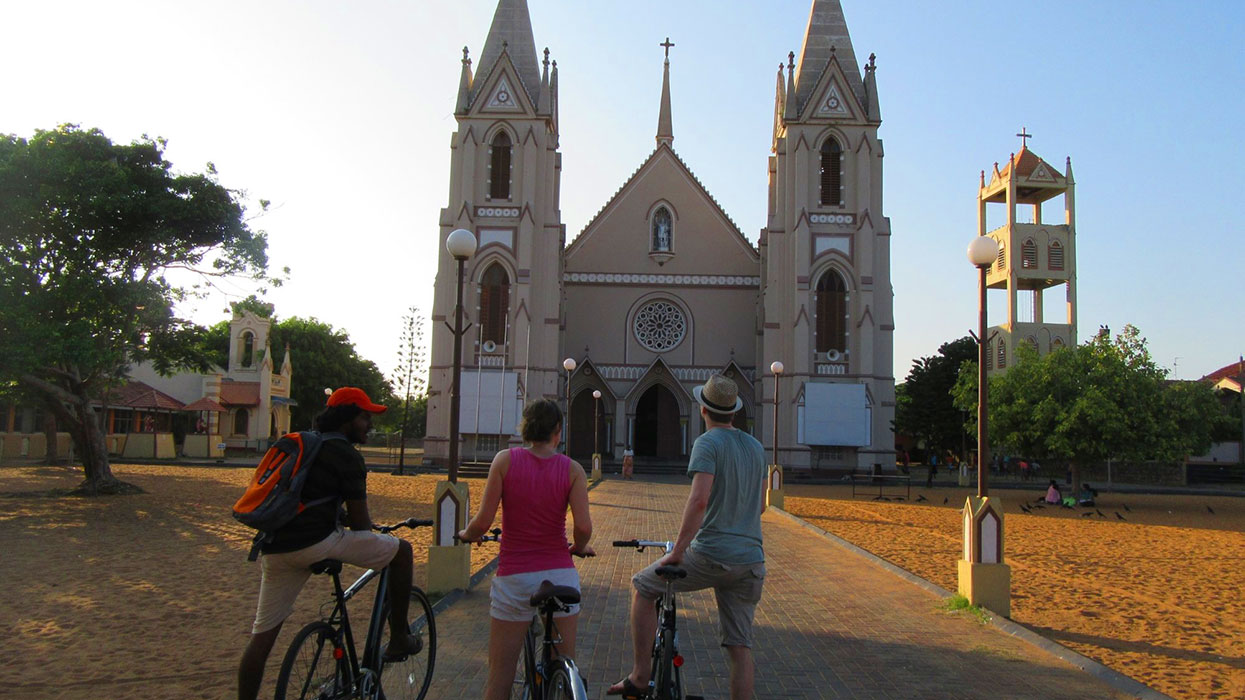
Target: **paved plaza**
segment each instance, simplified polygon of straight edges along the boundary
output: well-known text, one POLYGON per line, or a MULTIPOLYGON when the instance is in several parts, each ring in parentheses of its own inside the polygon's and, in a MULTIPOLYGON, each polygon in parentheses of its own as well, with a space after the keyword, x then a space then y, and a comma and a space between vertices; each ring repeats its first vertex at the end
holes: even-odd
MULTIPOLYGON (((757 698, 1130 698, 1080 669, 970 616, 942 611, 939 597, 830 541, 783 514, 769 512, 763 520, 768 576, 756 620, 757 698)), ((590 698, 604 698, 605 689, 628 670, 631 644, 628 626, 631 575, 659 555, 610 547, 612 540, 633 538, 666 539, 675 536, 689 482, 682 478, 653 481, 605 481, 590 492, 597 558, 579 561, 584 603, 576 659, 588 682, 590 698)), ((439 647, 432 698, 479 698, 486 676, 489 578, 438 617, 439 647)), ((680 596, 680 637, 687 691, 713 700, 729 698, 727 658, 718 644, 716 610, 711 592, 698 592, 680 596)))

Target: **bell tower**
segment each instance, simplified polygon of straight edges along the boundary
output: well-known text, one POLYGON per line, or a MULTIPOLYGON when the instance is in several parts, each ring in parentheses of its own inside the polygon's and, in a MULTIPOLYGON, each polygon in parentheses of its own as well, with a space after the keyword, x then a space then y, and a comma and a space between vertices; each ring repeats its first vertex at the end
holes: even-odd
MULTIPOLYGON (((764 443, 773 440, 774 414, 778 423, 778 459, 783 465, 828 468, 894 466, 893 295, 890 274, 890 224, 882 209, 882 143, 877 133, 881 122, 874 56, 870 56, 861 73, 839 0, 813 0, 798 64, 794 51, 778 69, 771 157, 769 161, 768 223, 761 233, 763 328, 758 367, 780 360, 786 369, 778 379, 779 410, 765 412, 764 443)), ((759 395, 773 398, 775 376, 765 372, 759 395)))
POLYGON ((474 233, 479 246, 466 264, 463 279, 464 325, 460 415, 461 453, 464 459, 489 458, 512 440, 524 399, 558 395, 562 251, 566 237, 559 210, 561 155, 558 149, 558 69, 546 48, 539 63, 526 0, 499 0, 478 65, 473 68, 468 48, 464 47, 455 113, 458 128, 452 136, 449 199, 440 216, 437 273, 434 286, 432 345, 425 458, 442 464, 448 452, 450 390, 453 360, 453 334, 445 324, 453 324, 457 279, 456 262, 444 248, 449 233, 461 227, 474 233))
POLYGON ((1026 343, 1040 354, 1077 343, 1075 224, 1074 182, 1070 157, 1062 173, 1027 148, 1027 139, 1033 137, 1022 128, 1022 149, 1012 155, 1001 171, 997 162, 987 183, 985 170, 981 173, 978 197, 979 234, 993 237, 999 244, 998 257, 987 273, 987 288, 1006 290, 1006 322, 991 329, 987 357, 987 371, 1004 371, 1015 362, 1015 351, 1019 344, 1026 343), (1043 204, 1061 197, 1063 206, 1062 224, 1043 219, 1043 204), (1064 287, 1064 315, 1046 308, 1047 290, 1064 287), (991 210, 997 211, 999 225, 988 231, 991 210))

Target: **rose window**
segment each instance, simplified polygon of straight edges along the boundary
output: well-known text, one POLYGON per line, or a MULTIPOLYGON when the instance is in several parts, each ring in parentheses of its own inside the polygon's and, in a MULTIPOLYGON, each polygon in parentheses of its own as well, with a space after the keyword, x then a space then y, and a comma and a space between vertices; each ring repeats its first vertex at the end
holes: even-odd
POLYGON ((647 304, 639 310, 634 321, 634 334, 639 343, 647 349, 656 352, 664 352, 677 346, 685 336, 687 324, 681 309, 672 303, 664 301, 658 301, 647 304))

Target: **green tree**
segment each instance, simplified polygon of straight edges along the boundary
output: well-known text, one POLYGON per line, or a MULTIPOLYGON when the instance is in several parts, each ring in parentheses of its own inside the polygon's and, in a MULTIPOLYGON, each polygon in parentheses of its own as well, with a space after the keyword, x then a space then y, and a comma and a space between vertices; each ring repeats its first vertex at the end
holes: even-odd
MULTIPOLYGON (((1079 465, 1107 460, 1179 460, 1188 455, 1204 452, 1211 445, 1211 431, 1221 410, 1209 386, 1196 382, 1166 382, 1165 372, 1156 366, 1138 329, 1128 325, 1113 339, 1105 331, 1081 346, 1059 349, 1040 357, 1027 343, 1017 347, 1015 364, 1004 373, 989 378, 989 442, 1029 457, 1068 462, 1075 487, 1080 487, 1079 465)), ((975 362, 962 368, 955 392, 957 405, 976 414, 977 370, 975 362)))
POLYGON ((150 359, 158 371, 207 367, 199 326, 177 316, 173 305, 196 291, 167 280, 168 270, 193 270, 203 282, 228 276, 264 280, 267 266, 267 236, 249 229, 240 193, 220 186, 210 163, 205 174, 177 174, 163 157, 164 141, 145 137, 127 145, 114 143, 98 130, 65 125, 52 130, 39 130, 29 140, 12 135, 0 136, 0 358, 0 382, 33 392, 71 435, 87 476, 78 491, 89 494, 134 490, 112 476, 101 424, 91 404, 122 378, 128 364, 150 359))
POLYGON ((905 433, 923 441, 928 449, 941 453, 961 450, 965 435, 965 415, 955 404, 952 395, 962 364, 976 359, 977 343, 969 336, 942 344, 938 349, 938 354, 914 360, 905 382, 898 387, 894 425, 895 431, 905 433))
MULTIPOLYGON (((397 430, 400 434, 399 460, 397 473, 402 474, 404 470, 404 454, 410 419, 412 398, 425 395, 426 352, 424 342, 424 319, 418 308, 412 305, 402 320, 402 332, 398 355, 398 365, 394 373, 398 397, 402 399, 400 423, 397 430)), ((426 410, 426 397, 423 405, 426 410)), ((423 437, 421 429, 419 437, 423 437)))

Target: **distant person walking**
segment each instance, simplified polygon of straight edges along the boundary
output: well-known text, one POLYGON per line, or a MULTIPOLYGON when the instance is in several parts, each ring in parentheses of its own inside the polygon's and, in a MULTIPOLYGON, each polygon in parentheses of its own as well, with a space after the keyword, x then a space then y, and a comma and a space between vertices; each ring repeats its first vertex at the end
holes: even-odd
POLYGON ((634 457, 634 452, 631 448, 626 448, 623 453, 622 472, 622 477, 627 480, 633 479, 634 457))

